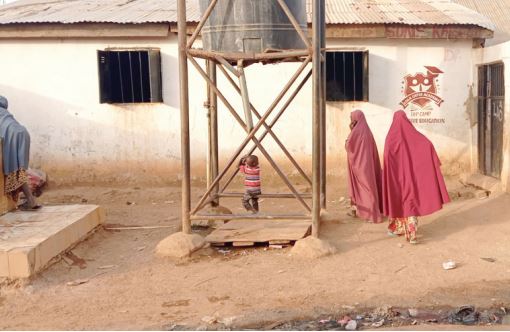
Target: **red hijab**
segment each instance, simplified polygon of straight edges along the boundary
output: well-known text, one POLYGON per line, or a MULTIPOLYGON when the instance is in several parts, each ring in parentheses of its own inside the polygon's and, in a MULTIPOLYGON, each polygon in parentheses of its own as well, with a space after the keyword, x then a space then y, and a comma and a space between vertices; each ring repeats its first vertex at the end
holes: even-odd
POLYGON ((443 205, 449 202, 450 200, 440 168, 441 164, 433 145, 424 135, 417 131, 407 117, 405 112, 401 110, 394 114, 393 122, 388 133, 385 144, 383 174, 383 198, 384 214, 392 218, 429 215, 441 209, 443 205))
POLYGON ((362 218, 371 221, 375 223, 382 222, 382 202, 381 167, 377 147, 373 136, 362 111, 357 110, 351 113, 351 120, 357 122, 347 139, 346 144, 348 163, 350 196, 353 203, 357 208, 357 215, 362 218))

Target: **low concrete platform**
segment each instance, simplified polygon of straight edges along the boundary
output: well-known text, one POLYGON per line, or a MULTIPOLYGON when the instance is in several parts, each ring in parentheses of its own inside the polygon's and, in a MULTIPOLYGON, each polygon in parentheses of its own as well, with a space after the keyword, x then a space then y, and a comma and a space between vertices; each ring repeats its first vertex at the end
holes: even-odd
POLYGON ((17 278, 27 278, 44 268, 55 257, 83 239, 95 228, 104 222, 104 211, 97 205, 63 205, 61 206, 46 206, 37 211, 23 212, 19 211, 8 213, 0 217, 0 277, 17 278))

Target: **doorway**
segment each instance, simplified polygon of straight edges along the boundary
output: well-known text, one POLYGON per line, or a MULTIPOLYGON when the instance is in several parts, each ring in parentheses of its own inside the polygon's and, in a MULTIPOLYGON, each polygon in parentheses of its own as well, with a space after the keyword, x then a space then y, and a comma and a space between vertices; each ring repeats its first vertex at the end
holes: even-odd
POLYGON ((504 82, 504 63, 497 63, 479 66, 478 71, 478 160, 479 170, 482 174, 500 179, 501 175, 503 156, 503 135, 505 91, 504 82))

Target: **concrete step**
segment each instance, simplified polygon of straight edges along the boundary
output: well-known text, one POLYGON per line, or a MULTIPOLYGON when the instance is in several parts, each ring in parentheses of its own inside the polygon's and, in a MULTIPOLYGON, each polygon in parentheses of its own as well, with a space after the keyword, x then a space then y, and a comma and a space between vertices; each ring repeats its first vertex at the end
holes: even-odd
POLYGON ((476 174, 465 174, 461 176, 461 182, 465 185, 471 186, 477 189, 481 190, 488 191, 490 195, 495 195, 503 193, 503 188, 501 180, 491 177, 480 174, 474 173, 476 174))
POLYGON ((85 238, 91 231, 104 222, 105 216, 104 211, 97 205, 63 205, 61 206, 46 206, 36 211, 25 212, 19 211, 8 213, 0 217, 0 276, 13 279, 30 277, 45 268, 50 262, 54 258, 85 238))

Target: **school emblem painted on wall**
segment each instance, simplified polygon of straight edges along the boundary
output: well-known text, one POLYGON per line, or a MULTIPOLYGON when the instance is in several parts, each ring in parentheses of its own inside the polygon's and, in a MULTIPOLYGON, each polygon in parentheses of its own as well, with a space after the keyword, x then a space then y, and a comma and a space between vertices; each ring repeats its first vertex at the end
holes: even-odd
POLYGON ((438 88, 437 79, 443 72, 439 68, 432 66, 425 66, 427 71, 426 74, 420 72, 413 75, 408 75, 404 77, 403 85, 404 98, 400 103, 405 109, 410 104, 415 105, 422 109, 432 103, 440 107, 444 100, 438 95, 438 88))

